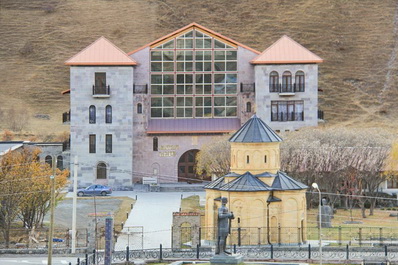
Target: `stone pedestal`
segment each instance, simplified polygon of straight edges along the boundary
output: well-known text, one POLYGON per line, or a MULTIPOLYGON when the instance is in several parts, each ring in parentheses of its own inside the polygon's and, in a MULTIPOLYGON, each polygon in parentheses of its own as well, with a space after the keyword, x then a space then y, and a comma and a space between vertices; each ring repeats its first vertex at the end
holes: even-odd
POLYGON ((210 263, 215 265, 230 264, 243 264, 243 258, 241 255, 237 254, 230 255, 226 255, 220 254, 222 255, 217 255, 213 256, 210 260, 210 263))

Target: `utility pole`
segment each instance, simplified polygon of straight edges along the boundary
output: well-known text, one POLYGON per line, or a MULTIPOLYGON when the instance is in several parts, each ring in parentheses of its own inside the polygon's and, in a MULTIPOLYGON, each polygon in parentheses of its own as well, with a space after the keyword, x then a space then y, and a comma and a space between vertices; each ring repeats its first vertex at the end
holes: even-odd
POLYGON ((71 253, 75 253, 76 251, 76 226, 77 198, 77 187, 78 181, 77 183, 78 164, 78 158, 76 155, 74 158, 74 170, 73 189, 73 202, 72 221, 72 248, 71 253))
POLYGON ((55 198, 55 184, 56 166, 57 160, 55 156, 53 156, 52 162, 53 160, 52 167, 53 173, 50 177, 51 183, 51 191, 50 214, 51 212, 50 219, 49 235, 48 244, 48 259, 47 263, 48 265, 52 265, 52 260, 53 240, 53 236, 54 218, 55 198))

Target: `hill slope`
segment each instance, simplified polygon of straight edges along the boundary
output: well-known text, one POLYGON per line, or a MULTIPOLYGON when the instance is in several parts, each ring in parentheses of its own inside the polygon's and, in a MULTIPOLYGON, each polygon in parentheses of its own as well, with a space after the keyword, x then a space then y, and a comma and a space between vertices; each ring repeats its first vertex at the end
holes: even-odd
MULTIPOLYGON (((200 1, 174 0, 65 0, 0 0, 0 108, 4 110, 17 106, 26 108, 31 117, 37 114, 50 114, 50 120, 32 118, 28 130, 40 135, 48 131, 60 132, 68 130, 61 122, 61 113, 68 110, 69 98, 59 93, 69 87, 69 69, 62 63, 102 35, 107 37, 124 51, 128 52, 192 22, 196 22, 258 50, 262 51, 285 33, 323 58, 325 62, 320 65, 319 86, 324 92, 320 92, 320 108, 325 111, 325 118, 331 126, 338 124, 357 126, 381 126, 398 127, 398 106, 395 102, 398 95, 397 87, 398 17, 396 0, 375 1, 365 0, 253 0, 241 1, 237 0, 219 1, 204 0, 200 1)), ((4 122, 0 128, 5 128, 4 122)))

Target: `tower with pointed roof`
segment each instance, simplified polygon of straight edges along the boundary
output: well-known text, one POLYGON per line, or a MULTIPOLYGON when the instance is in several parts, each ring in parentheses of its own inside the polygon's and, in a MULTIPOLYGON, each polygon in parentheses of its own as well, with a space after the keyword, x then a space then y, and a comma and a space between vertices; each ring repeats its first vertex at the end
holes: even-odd
MULTIPOLYGON (((232 224, 235 229, 240 228, 246 231, 247 242, 242 244, 252 244, 251 240, 255 240, 256 244, 272 244, 276 243, 287 244, 302 243, 306 241, 305 233, 306 225, 306 199, 305 195, 307 186, 295 180, 280 170, 280 164, 279 145, 282 140, 268 125, 254 114, 229 140, 231 144, 231 173, 217 179, 205 186, 206 192, 206 227, 216 227, 217 219, 218 197, 228 197, 230 210, 234 212, 236 217, 232 224)), ((215 236, 215 230, 209 229, 207 235, 210 240, 215 236)))

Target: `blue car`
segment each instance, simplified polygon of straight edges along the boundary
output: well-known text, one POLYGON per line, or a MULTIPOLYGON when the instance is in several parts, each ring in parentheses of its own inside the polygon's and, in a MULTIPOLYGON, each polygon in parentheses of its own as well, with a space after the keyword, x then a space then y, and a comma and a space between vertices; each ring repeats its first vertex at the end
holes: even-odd
POLYGON ((82 196, 93 196, 98 195, 105 196, 112 193, 112 189, 109 187, 103 185, 99 185, 95 184, 97 185, 92 185, 84 189, 78 189, 77 192, 77 196, 81 197, 82 196))

